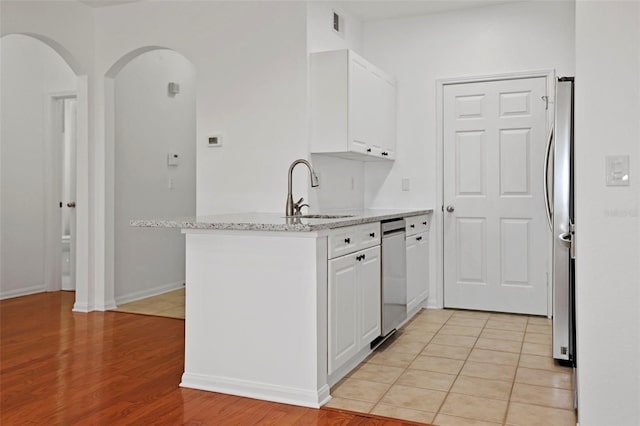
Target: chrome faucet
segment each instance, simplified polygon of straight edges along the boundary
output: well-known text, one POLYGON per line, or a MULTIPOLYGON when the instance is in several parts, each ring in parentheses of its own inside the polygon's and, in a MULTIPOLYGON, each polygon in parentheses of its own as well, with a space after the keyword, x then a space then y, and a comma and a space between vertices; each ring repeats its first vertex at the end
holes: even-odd
POLYGON ((314 170, 311 165, 307 160, 301 159, 296 159, 290 166, 288 173, 288 190, 286 206, 286 216, 297 216, 301 214, 301 208, 305 206, 309 207, 308 204, 300 204, 303 202, 303 198, 301 198, 296 202, 293 201, 292 188, 292 176, 295 166, 301 163, 306 165, 309 170, 311 187, 315 187, 319 186, 318 178, 314 170))

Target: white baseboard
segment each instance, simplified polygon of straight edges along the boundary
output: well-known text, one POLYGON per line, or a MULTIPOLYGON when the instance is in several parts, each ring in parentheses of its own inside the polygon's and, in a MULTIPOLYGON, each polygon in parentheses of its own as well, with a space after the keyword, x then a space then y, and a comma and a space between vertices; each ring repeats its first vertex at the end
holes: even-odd
POLYGON ((119 305, 162 294, 179 289, 184 287, 184 280, 182 280, 177 282, 165 284, 155 287, 119 296, 115 298, 115 304, 119 305))
POLYGON ((443 309, 443 308, 436 300, 428 299, 425 307, 428 309, 443 309))
POLYGON ((0 292, 0 300, 24 296, 39 293, 46 292, 45 284, 42 285, 29 287, 0 292))
POLYGON ((213 376, 190 373, 185 372, 182 376, 181 387, 217 392, 245 397, 313 408, 318 408, 327 403, 331 398, 329 393, 330 389, 326 384, 316 391, 256 382, 213 376))
POLYGON ((110 300, 106 300, 104 304, 95 306, 95 310, 100 311, 105 311, 117 308, 117 305, 114 298, 110 300))
POLYGON ((73 307, 72 311, 75 312, 86 313, 94 311, 95 309, 93 305, 85 304, 81 304, 77 302, 76 302, 73 307))

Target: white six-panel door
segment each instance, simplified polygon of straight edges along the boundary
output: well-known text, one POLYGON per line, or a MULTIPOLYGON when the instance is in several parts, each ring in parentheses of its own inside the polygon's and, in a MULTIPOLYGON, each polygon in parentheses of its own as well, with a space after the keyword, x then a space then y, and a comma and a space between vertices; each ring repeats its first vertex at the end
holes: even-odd
POLYGON ((541 77, 445 85, 443 101, 444 207, 444 307, 547 315, 547 283, 548 235, 543 194, 543 167, 545 147, 546 104, 542 97, 546 95, 546 79, 541 77))

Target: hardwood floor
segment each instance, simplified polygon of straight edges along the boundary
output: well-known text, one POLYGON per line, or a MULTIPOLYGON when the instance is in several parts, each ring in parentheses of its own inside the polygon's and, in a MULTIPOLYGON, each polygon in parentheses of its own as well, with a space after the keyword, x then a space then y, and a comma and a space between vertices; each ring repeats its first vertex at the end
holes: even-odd
POLYGON ((71 313, 74 294, 69 292, 45 293, 0 301, 0 425, 44 424, 49 425, 112 425, 116 424, 159 425, 259 425, 410 425, 414 423, 325 409, 318 410, 178 387, 183 369, 184 339, 184 320, 114 312, 71 313))

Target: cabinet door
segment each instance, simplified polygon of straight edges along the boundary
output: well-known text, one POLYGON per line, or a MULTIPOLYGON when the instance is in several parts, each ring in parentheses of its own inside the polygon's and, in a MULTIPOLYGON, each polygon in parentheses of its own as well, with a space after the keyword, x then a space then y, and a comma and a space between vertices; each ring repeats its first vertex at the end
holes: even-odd
POLYGON ((428 276, 429 272, 428 267, 428 242, 427 233, 420 233, 406 238, 406 244, 407 282, 407 311, 410 312, 416 309, 421 302, 428 296, 428 276))
POLYGON ((418 240, 418 256, 420 260, 420 266, 418 269, 419 278, 417 287, 418 291, 418 303, 423 302, 428 297, 429 291, 429 277, 430 273, 429 264, 430 261, 429 256, 429 232, 424 232, 417 236, 415 240, 418 240))
POLYGON ((382 110, 381 112, 380 127, 382 150, 383 156, 388 159, 395 159, 396 145, 396 85, 383 77, 380 82, 382 94, 381 93, 382 100, 380 105, 382 110))
POLYGON ((381 335, 381 270, 380 247, 376 246, 359 252, 355 254, 360 259, 357 266, 358 270, 358 284, 360 295, 360 323, 359 348, 361 349, 367 346, 377 337, 381 335))
POLYGON ((332 373, 344 364, 359 351, 358 321, 358 288, 356 267, 358 263, 356 259, 357 253, 337 258, 329 261, 328 288, 328 307, 329 311, 328 344, 329 357, 328 362, 328 373, 332 373))
POLYGON ((372 89, 373 83, 373 77, 366 64, 354 55, 350 55, 349 64, 349 93, 348 100, 349 104, 348 123, 349 131, 348 150, 353 152, 366 153, 371 149, 371 137, 372 133, 371 126, 372 121, 373 95, 372 89))
POLYGON ((389 88, 392 87, 383 74, 374 69, 370 71, 372 82, 370 90, 371 101, 370 110, 371 117, 369 123, 371 135, 369 142, 372 148, 372 155, 383 158, 388 157, 388 152, 387 148, 390 143, 389 139, 392 125, 389 113, 389 88))

